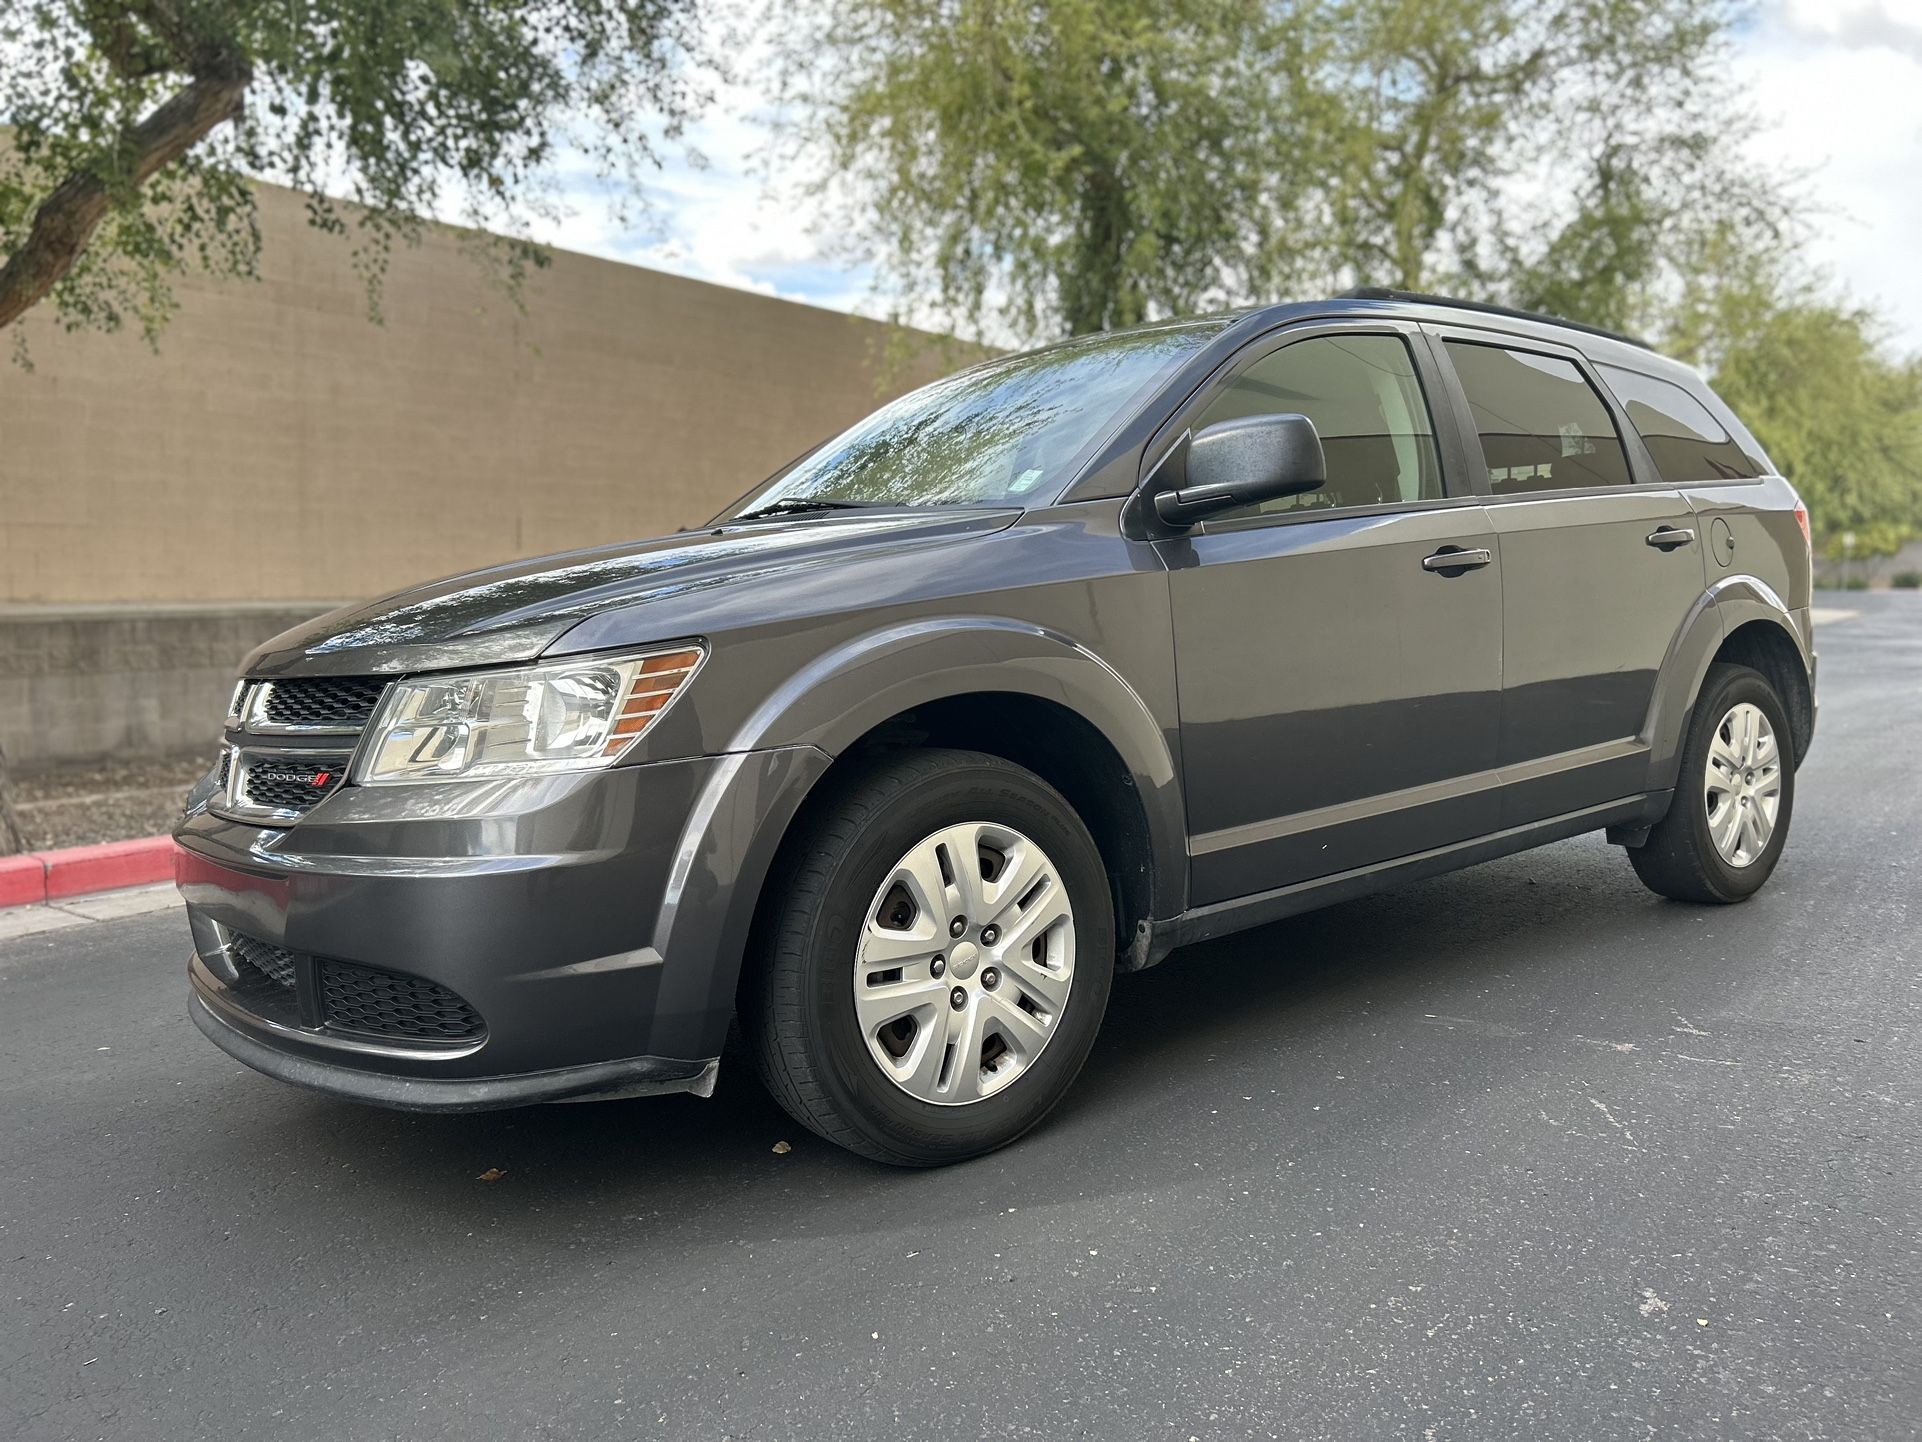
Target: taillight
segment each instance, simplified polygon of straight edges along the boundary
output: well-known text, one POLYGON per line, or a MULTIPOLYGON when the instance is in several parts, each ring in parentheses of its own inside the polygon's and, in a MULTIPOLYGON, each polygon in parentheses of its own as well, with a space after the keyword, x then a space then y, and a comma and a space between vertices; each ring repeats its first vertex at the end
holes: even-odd
POLYGON ((1803 536, 1805 548, 1812 550, 1811 530, 1809 513, 1805 503, 1798 500, 1794 509, 1794 515, 1803 536))

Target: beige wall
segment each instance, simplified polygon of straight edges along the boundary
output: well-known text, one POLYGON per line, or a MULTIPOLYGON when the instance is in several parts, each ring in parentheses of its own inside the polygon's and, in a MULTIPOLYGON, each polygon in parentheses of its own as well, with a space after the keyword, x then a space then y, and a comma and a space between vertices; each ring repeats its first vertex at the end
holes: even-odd
MULTIPOLYGON (((289 192, 264 190, 261 284, 187 282, 157 357, 135 336, 63 335, 39 312, 25 321, 34 371, 0 360, 0 602, 175 602, 353 598, 488 562, 665 531, 701 521, 802 449, 874 408, 883 326, 822 310, 563 252, 528 285, 525 316, 488 284, 449 231, 394 257, 385 292, 386 326, 371 324, 343 242, 309 230, 289 192)), ((921 372, 942 368, 932 352, 921 372)))

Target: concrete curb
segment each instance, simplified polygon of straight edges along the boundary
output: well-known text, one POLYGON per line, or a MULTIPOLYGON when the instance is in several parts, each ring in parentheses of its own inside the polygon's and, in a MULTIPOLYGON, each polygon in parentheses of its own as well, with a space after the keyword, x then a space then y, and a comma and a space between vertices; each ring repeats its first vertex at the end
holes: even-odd
POLYGON ((174 843, 167 835, 0 857, 0 907, 27 905, 169 880, 174 874, 174 843))

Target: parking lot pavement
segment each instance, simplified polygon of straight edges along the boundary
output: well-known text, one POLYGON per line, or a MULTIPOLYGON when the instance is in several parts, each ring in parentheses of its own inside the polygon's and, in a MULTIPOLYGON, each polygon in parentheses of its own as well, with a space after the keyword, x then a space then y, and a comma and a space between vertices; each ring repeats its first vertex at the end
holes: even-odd
POLYGON ((0 1429, 8 1438, 1291 1438, 1915 1437, 1922 1418, 1922 598, 1849 595, 1850 617, 1822 634, 1822 717, 1781 871, 1760 898, 1727 911, 1658 902, 1599 839, 1584 839, 1191 950, 1119 987, 1096 1055, 1063 1111, 1018 1147, 945 1173, 901 1173, 861 1162, 799 1132, 731 1062, 716 1095, 433 1119, 362 1110, 259 1079, 209 1047, 183 1017, 185 922, 171 911, 64 927, 0 942, 0 1429))

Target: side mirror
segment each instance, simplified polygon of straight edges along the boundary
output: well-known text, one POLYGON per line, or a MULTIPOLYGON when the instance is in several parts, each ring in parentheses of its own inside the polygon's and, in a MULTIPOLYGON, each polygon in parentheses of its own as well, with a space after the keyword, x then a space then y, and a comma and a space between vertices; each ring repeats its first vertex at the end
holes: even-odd
POLYGON ((1156 512, 1168 525, 1187 527, 1210 515, 1280 497, 1317 490, 1326 483, 1326 467, 1322 446, 1312 422, 1302 414, 1277 414, 1236 418, 1209 425, 1190 439, 1181 487, 1156 494, 1153 499, 1156 512))

